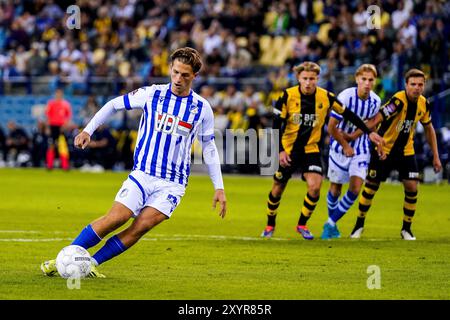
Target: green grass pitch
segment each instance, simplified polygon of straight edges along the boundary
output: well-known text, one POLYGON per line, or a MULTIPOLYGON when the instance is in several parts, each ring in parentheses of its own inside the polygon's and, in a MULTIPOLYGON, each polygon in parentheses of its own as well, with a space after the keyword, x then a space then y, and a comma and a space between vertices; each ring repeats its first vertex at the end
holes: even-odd
MULTIPOLYGON (((54 258, 62 247, 68 245, 89 222, 106 213, 127 173, 106 173, 102 174, 37 170, 33 169, 0 169, 0 299, 97 299, 204 300, 254 299, 258 300, 353 299, 449 299, 450 225, 450 185, 420 185, 418 205, 412 229, 418 241, 402 241, 399 236, 402 221, 403 189, 401 185, 383 184, 376 196, 366 221, 366 227, 362 240, 350 240, 348 236, 356 218, 357 203, 339 223, 342 239, 327 241, 319 239, 326 217, 326 196, 328 182, 324 181, 318 206, 309 222, 310 229, 317 238, 312 241, 305 241, 294 231, 305 192, 305 183, 296 178, 291 181, 283 197, 279 211, 275 236, 272 240, 262 240, 259 236, 266 223, 266 200, 272 181, 270 177, 224 176, 229 211, 224 221, 211 208, 213 189, 208 176, 192 175, 185 196, 171 219, 158 226, 127 252, 100 266, 100 270, 106 275, 107 279, 81 279, 80 289, 69 289, 65 279, 42 276, 39 266, 43 260, 54 258), (368 283, 374 283, 370 265, 379 268, 379 289, 368 289, 368 283)), ((89 250, 92 255, 104 242, 89 250)))

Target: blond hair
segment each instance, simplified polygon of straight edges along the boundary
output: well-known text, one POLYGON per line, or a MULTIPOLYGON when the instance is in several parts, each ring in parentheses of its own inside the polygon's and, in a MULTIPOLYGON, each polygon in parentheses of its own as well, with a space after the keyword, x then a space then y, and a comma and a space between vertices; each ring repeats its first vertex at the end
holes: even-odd
POLYGON ((377 72, 376 67, 372 64, 364 64, 359 67, 358 68, 355 73, 355 77, 361 76, 360 75, 364 72, 370 72, 374 75, 375 79, 377 76, 377 72))
POLYGON ((298 75, 303 71, 314 72, 318 75, 320 74, 320 66, 313 62, 307 61, 293 67, 293 71, 298 75))

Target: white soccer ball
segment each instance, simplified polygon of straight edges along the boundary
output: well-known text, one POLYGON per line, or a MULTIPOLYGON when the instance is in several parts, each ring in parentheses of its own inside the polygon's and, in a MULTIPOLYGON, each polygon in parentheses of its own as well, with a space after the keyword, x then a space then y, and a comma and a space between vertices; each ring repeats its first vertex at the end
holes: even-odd
POLYGON ((70 245, 65 247, 61 250, 57 256, 56 261, 56 265, 58 272, 62 278, 84 278, 90 273, 91 269, 91 257, 88 251, 82 247, 77 245, 70 245))

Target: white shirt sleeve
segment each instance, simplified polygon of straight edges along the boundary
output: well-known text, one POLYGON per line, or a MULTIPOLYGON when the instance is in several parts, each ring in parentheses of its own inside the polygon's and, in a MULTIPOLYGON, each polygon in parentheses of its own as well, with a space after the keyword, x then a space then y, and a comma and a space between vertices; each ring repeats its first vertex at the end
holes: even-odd
POLYGON ((149 96, 152 94, 153 90, 153 86, 149 86, 151 87, 145 87, 139 88, 133 91, 122 96, 123 102, 123 103, 120 109, 124 109, 129 110, 138 108, 143 109, 145 105, 149 100, 149 96))
POLYGON ((214 136, 214 115, 212 109, 209 104, 207 104, 203 107, 205 110, 205 115, 200 125, 199 132, 199 136, 206 137, 214 136))
POLYGON ((220 189, 224 189, 223 179, 222 177, 220 160, 217 148, 214 141, 213 136, 209 141, 201 140, 202 146, 203 156, 208 169, 208 172, 215 189, 215 190, 220 189))
POLYGON ((375 99, 376 103, 376 106, 373 111, 371 115, 371 117, 374 117, 380 110, 381 104, 381 100, 379 96, 377 94, 375 99))
POLYGON ((208 172, 215 189, 224 189, 224 186, 222 177, 220 159, 217 148, 214 141, 214 116, 211 108, 208 103, 205 107, 205 115, 200 126, 198 139, 202 145, 203 156, 208 169, 208 172))
POLYGON ((105 123, 111 115, 118 111, 123 109, 130 110, 139 108, 143 109, 145 105, 152 90, 152 87, 144 87, 135 90, 122 96, 117 97, 109 101, 97 112, 84 129, 83 131, 87 132, 90 136, 101 125, 105 123))

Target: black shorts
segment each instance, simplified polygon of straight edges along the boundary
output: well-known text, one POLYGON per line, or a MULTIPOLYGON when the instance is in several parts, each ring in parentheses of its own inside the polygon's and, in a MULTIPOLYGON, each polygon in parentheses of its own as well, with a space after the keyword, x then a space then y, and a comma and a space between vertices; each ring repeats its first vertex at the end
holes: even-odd
POLYGON ((274 180, 279 181, 277 182, 285 183, 291 178, 292 174, 299 170, 302 174, 302 178, 304 181, 304 174, 306 173, 313 172, 322 175, 323 171, 321 158, 320 153, 303 153, 299 154, 291 154, 291 164, 289 167, 285 167, 279 166, 277 171, 274 175, 274 180))
POLYGON ((371 154, 371 158, 368 170, 367 179, 379 182, 385 181, 391 172, 391 171, 396 170, 399 172, 399 180, 419 180, 419 172, 417 163, 415 155, 408 156, 400 155, 395 156, 390 154, 385 160, 380 160, 376 151, 372 150, 371 154))
POLYGON ((59 126, 50 126, 50 133, 49 140, 49 144, 56 144, 61 133, 61 127, 59 126))

